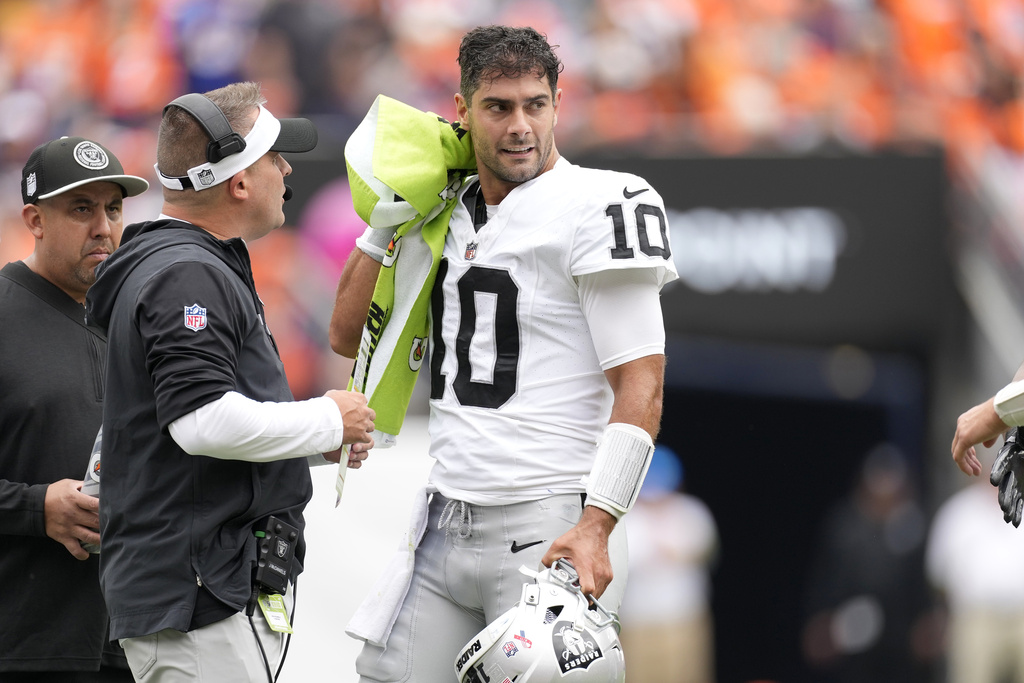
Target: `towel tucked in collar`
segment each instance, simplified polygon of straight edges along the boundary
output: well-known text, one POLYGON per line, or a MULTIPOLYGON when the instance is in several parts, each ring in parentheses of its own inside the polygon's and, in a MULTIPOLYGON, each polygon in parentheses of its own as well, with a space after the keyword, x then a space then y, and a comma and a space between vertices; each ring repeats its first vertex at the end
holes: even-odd
POLYGON ((430 329, 429 306, 433 282, 438 271, 449 220, 456 202, 450 201, 434 207, 426 218, 409 222, 399 227, 389 249, 389 255, 380 271, 362 335, 350 387, 365 394, 376 413, 374 437, 378 447, 392 446, 401 428, 418 373, 425 359, 430 329))
MULTIPOLYGON (((355 210, 371 228, 390 230, 395 234, 379 274, 364 328, 349 389, 363 391, 376 414, 374 439, 377 448, 393 446, 401 428, 419 369, 425 360, 430 324, 428 306, 458 188, 475 166, 475 154, 467 131, 432 113, 423 112, 385 96, 379 96, 347 142, 345 152, 349 181, 355 210)), ((343 458, 339 468, 337 487, 341 496, 347 458, 343 458)))

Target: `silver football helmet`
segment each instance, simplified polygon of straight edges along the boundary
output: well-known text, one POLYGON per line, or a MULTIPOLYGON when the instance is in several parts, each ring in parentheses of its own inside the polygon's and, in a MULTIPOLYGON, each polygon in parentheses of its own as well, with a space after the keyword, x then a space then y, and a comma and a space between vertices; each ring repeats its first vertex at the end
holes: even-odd
POLYGON ((458 683, 625 683, 624 657, 618 636, 619 624, 617 615, 605 609, 592 597, 594 608, 588 609, 588 601, 579 588, 577 572, 567 561, 559 560, 550 568, 536 573, 522 566, 521 572, 536 579, 524 584, 520 601, 469 641, 454 663, 458 683))

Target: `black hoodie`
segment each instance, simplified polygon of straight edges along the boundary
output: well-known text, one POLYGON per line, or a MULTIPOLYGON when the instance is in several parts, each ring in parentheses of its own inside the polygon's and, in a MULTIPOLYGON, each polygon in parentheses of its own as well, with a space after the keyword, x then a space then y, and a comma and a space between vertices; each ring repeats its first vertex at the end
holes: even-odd
MULTIPOLYGON (((313 491, 305 458, 259 463, 188 455, 169 437, 168 424, 233 390, 257 401, 292 401, 285 373, 255 290, 247 248, 241 239, 219 240, 198 227, 173 219, 130 225, 124 232, 121 246, 102 265, 87 298, 87 319, 107 331, 108 341, 102 453, 100 581, 111 619, 110 638, 140 637, 168 628, 186 631, 242 610, 251 594, 252 569, 256 560, 255 534, 271 514, 302 530, 302 511, 313 491)), ((304 547, 301 540, 296 552, 300 570, 304 547)))

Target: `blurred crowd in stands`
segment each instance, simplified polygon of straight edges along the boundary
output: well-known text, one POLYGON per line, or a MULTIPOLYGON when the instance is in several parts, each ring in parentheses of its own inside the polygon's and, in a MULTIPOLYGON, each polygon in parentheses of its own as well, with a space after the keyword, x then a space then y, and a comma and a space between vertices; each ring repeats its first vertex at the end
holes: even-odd
MULTIPOLYGON (((320 159, 340 158, 344 141, 378 92, 451 118, 458 83, 457 44, 466 28, 485 23, 531 24, 549 36, 566 66, 560 84, 565 92, 557 139, 562 155, 603 151, 665 156, 946 151, 952 173, 964 183, 995 182, 1012 189, 1015 176, 1024 179, 1024 3, 1019 0, 0 0, 0 262, 22 257, 30 249, 19 219, 18 172, 31 150, 42 141, 64 134, 86 135, 107 143, 129 171, 152 179, 156 129, 161 107, 182 92, 203 91, 240 79, 260 80, 276 116, 301 115, 314 119, 321 133, 320 159)), ((296 339, 288 369, 298 395, 315 394, 334 381, 309 350, 322 349, 331 289, 359 225, 345 208, 345 187, 331 186, 330 197, 290 218, 288 229, 257 247, 275 267, 259 267, 257 278, 266 297, 279 299, 289 319, 277 322, 276 334, 296 339)), ((155 217, 160 203, 159 184, 126 212, 128 221, 155 217)))

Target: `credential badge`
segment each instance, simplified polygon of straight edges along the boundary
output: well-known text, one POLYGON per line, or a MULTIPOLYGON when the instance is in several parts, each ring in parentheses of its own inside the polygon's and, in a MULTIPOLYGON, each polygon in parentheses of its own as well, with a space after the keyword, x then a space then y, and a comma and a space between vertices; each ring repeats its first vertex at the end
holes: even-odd
POLYGON ((185 327, 194 331, 198 331, 207 327, 207 309, 199 306, 197 303, 190 306, 184 306, 184 323, 185 327))

